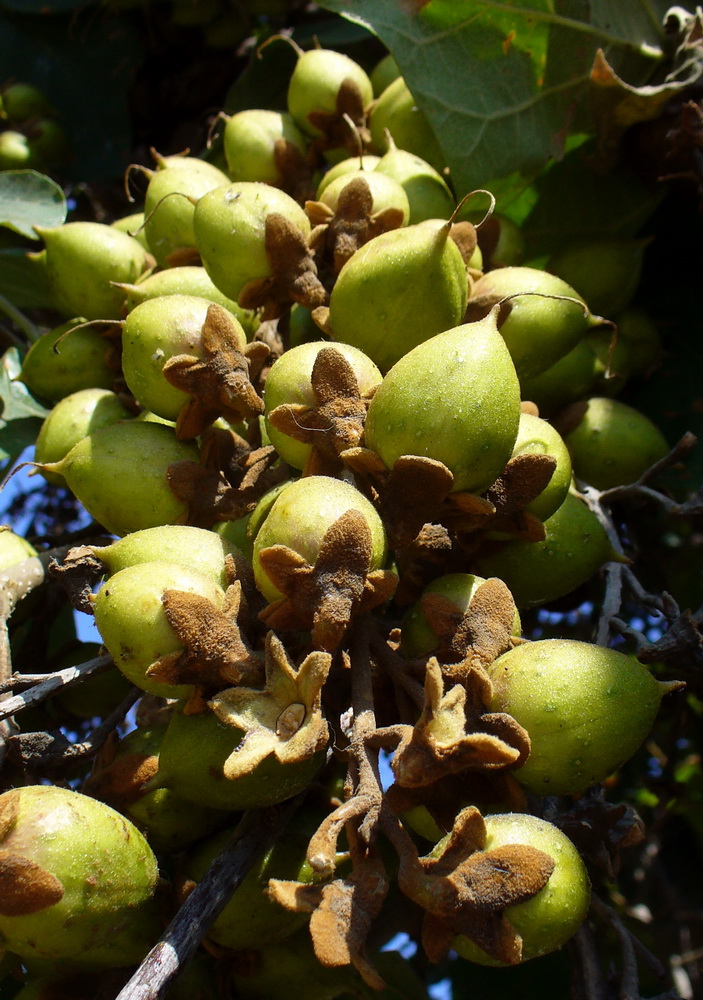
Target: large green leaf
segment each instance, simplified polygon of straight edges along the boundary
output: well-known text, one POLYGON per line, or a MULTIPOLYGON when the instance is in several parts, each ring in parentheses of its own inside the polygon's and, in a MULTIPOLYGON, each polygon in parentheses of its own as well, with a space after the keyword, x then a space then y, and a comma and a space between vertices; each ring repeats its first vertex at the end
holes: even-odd
POLYGON ((662 19, 670 4, 659 0, 527 0, 517 3, 490 0, 325 0, 320 4, 372 29, 392 52, 407 83, 439 139, 459 194, 516 172, 534 176, 551 157, 560 154, 569 131, 588 122, 587 98, 591 71, 598 50, 602 50, 614 72, 623 75, 632 87, 648 83, 664 60, 662 19))
POLYGON ((31 239, 40 239, 34 230, 35 226, 50 227, 62 225, 65 220, 67 212, 66 200, 62 189, 50 178, 33 170, 10 170, 0 172, 0 225, 6 226, 14 231, 31 239))
POLYGON ((18 248, 2 248, 0 252, 0 295, 6 298, 15 306, 21 309, 28 308, 53 308, 53 301, 45 269, 38 260, 27 254, 25 250, 18 248))
POLYGON ((2 404, 2 412, 0 418, 0 463, 12 461, 27 447, 34 443, 41 423, 49 412, 32 396, 24 384, 15 380, 21 369, 20 355, 16 348, 10 348, 3 356, 0 362, 0 400, 2 404))

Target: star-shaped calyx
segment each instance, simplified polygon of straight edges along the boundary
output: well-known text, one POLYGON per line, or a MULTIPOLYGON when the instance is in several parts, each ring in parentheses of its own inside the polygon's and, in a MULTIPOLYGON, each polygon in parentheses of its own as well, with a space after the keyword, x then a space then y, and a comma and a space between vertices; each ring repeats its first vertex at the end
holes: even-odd
POLYGON ((262 656, 251 650, 242 631, 242 620, 246 620, 247 610, 240 579, 235 581, 227 589, 222 608, 218 608, 208 599, 198 594, 170 589, 163 591, 162 602, 168 623, 184 647, 182 651, 168 654, 149 666, 147 673, 149 678, 168 684, 192 684, 195 689, 186 709, 192 712, 205 709, 204 697, 231 685, 260 683, 263 679, 264 669, 262 656))
POLYGON ((441 462, 424 456, 404 455, 396 460, 391 470, 387 469, 380 457, 372 450, 362 447, 351 447, 341 453, 342 460, 358 475, 366 481, 383 521, 392 547, 402 548, 412 543, 426 524, 440 518, 447 502, 464 511, 471 511, 482 517, 495 510, 491 503, 471 493, 451 493, 454 477, 448 467, 441 462))
POLYGON ((259 556, 261 566, 277 589, 285 596, 262 611, 260 617, 269 627, 285 629, 311 629, 313 645, 318 649, 332 651, 339 646, 353 616, 366 612, 390 599, 397 584, 397 577, 391 571, 379 570, 370 571, 372 556, 372 537, 365 516, 352 508, 343 514, 325 531, 314 566, 288 546, 277 544, 261 550, 259 556))
POLYGON ((445 680, 462 683, 470 670, 487 666, 498 657, 522 641, 516 633, 517 616, 515 603, 510 591, 503 581, 495 577, 482 582, 473 593, 467 607, 463 611, 445 595, 428 591, 421 596, 422 611, 430 627, 437 637, 437 646, 434 652, 441 665, 445 680))
POLYGON ((315 401, 315 405, 295 404, 281 404, 268 413, 268 420, 277 430, 311 447, 311 451, 303 471, 303 475, 336 475, 344 466, 339 456, 345 449, 357 446, 361 440, 367 411, 373 390, 362 395, 357 378, 352 367, 340 351, 331 346, 322 348, 315 359, 311 374, 311 386, 315 401))
POLYGON ((177 438, 186 439, 198 436, 220 416, 234 424, 243 418, 257 416, 263 412, 263 401, 251 382, 268 356, 268 349, 261 343, 248 344, 241 350, 241 337, 233 318, 223 307, 213 303, 209 308, 201 332, 203 358, 183 354, 169 359, 164 366, 163 373, 168 382, 191 397, 179 413, 176 425, 177 438))
POLYGON ((210 702, 210 706, 221 721, 243 731, 243 737, 223 766, 225 777, 231 781, 250 773, 266 758, 273 757, 279 764, 293 764, 307 760, 327 745, 329 733, 321 708, 321 692, 330 668, 331 655, 315 650, 305 658, 297 670, 290 661, 280 640, 271 631, 267 636, 265 650, 265 686, 263 690, 239 686, 222 691, 210 702))
POLYGON ((414 726, 404 725, 393 727, 400 739, 392 761, 392 768, 397 784, 402 787, 415 788, 430 784, 448 775, 470 769, 499 769, 520 766, 528 757, 530 745, 528 733, 507 713, 487 713, 486 708, 492 693, 491 681, 483 668, 471 668, 465 676, 464 683, 455 685, 445 694, 441 668, 435 657, 428 661, 425 682, 425 703, 420 717, 414 726))
POLYGON ((384 232, 401 227, 404 220, 403 212, 399 209, 390 207, 373 213, 373 196, 368 182, 361 176, 349 181, 339 195, 336 211, 322 201, 308 201, 305 205, 305 210, 314 228, 310 238, 310 245, 319 254, 330 259, 334 273, 338 274, 344 264, 365 243, 384 232))
POLYGON ((360 88, 353 79, 347 78, 342 81, 337 94, 335 112, 314 111, 308 114, 308 120, 313 127, 320 130, 322 134, 314 139, 312 145, 315 150, 321 152, 332 149, 346 148, 350 155, 358 154, 360 145, 363 149, 371 143, 371 136, 366 124, 366 113, 360 88))
POLYGON ((525 453, 512 457, 500 476, 484 494, 485 500, 492 505, 493 510, 484 512, 457 509, 448 511, 445 520, 459 531, 474 531, 478 530, 504 533, 528 541, 542 541, 545 537, 544 523, 525 508, 543 491, 550 481, 556 467, 556 459, 550 455, 534 453, 525 453))
POLYGON ((429 856, 420 858, 410 855, 401 859, 398 879, 401 890, 425 910, 422 934, 423 947, 431 961, 439 961, 445 956, 457 935, 464 935, 477 944, 496 961, 507 964, 519 964, 522 956, 522 940, 503 913, 507 908, 531 898, 545 887, 555 867, 554 859, 544 852, 525 844, 509 844, 486 851, 487 834, 484 820, 477 808, 470 806, 460 812, 452 831, 429 856))
POLYGON ((254 279, 248 282, 241 291, 237 301, 245 309, 262 309, 264 320, 278 318, 293 301, 312 309, 325 305, 328 300, 328 294, 318 277, 317 267, 305 234, 281 213, 269 213, 265 221, 264 245, 271 271, 267 277, 254 279))
POLYGON ((218 431, 216 441, 210 431, 204 436, 200 462, 185 460, 171 464, 167 469, 166 478, 171 492, 188 507, 184 521, 191 525, 208 528, 221 521, 236 520, 251 512, 263 494, 289 476, 289 469, 280 459, 272 445, 252 449, 234 432, 218 431), (230 439, 223 446, 222 435, 230 439))
POLYGON ((311 913, 310 930, 316 957, 322 966, 335 967, 353 964, 366 983, 374 989, 385 989, 385 983, 366 957, 366 941, 372 922, 378 914, 389 889, 389 883, 382 861, 374 851, 354 864, 353 871, 345 878, 336 879, 324 885, 308 885, 291 881, 271 879, 265 894, 292 912, 311 913))

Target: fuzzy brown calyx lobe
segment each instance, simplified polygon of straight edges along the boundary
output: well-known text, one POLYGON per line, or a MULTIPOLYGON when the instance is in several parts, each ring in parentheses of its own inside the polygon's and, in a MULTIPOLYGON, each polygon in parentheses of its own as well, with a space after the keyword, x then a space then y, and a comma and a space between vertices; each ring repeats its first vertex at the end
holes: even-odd
POLYGON ((281 404, 268 414, 268 420, 277 430, 311 447, 312 451, 303 471, 305 475, 335 475, 344 467, 340 455, 345 449, 358 445, 361 440, 370 397, 361 394, 357 378, 350 364, 338 350, 331 346, 320 349, 311 371, 311 386, 315 401, 314 405, 294 404, 281 404))
POLYGON ((333 272, 338 274, 343 266, 360 247, 382 233, 401 227, 404 221, 403 211, 392 207, 374 213, 372 192, 367 181, 362 176, 350 180, 339 195, 336 212, 323 202, 307 201, 304 208, 314 227, 309 243, 317 253, 321 253, 330 259, 333 272))
POLYGON ((522 940, 503 913, 507 908, 531 898, 545 887, 555 867, 554 859, 546 853, 526 845, 512 844, 486 851, 487 832, 483 818, 477 808, 471 805, 459 813, 451 832, 429 856, 415 860, 411 857, 402 859, 398 882, 402 891, 426 910, 422 932, 423 945, 431 961, 441 961, 457 935, 464 935, 476 943, 493 958, 506 964, 518 964, 522 956, 522 940))
POLYGON ((274 585, 285 597, 269 605, 259 616, 269 627, 287 629, 312 629, 313 644, 317 649, 331 651, 337 648, 345 634, 352 617, 369 610, 390 599, 397 583, 395 574, 381 570, 370 571, 372 552, 371 533, 365 518, 358 510, 348 510, 328 529, 323 537, 315 564, 311 565, 300 555, 285 545, 270 546, 259 553, 260 564, 274 585))
POLYGON ((179 413, 176 425, 176 436, 183 441, 198 436, 221 415, 233 424, 246 417, 256 416, 263 412, 263 401, 251 383, 252 363, 258 372, 269 351, 262 345, 253 343, 240 350, 240 335, 233 318, 223 307, 213 303, 209 308, 201 332, 201 339, 204 357, 200 358, 185 354, 172 357, 164 364, 163 373, 169 384, 191 396, 179 413))
POLYGON ((272 319, 280 316, 291 302, 296 302, 309 308, 324 306, 328 300, 328 295, 317 274, 317 266, 305 236, 299 229, 282 214, 273 212, 266 217, 264 243, 271 271, 268 277, 250 280, 238 295, 238 303, 245 309, 263 309, 263 319, 272 319))
POLYGON ((64 886, 57 877, 37 863, 26 857, 8 850, 0 849, 0 915, 7 917, 20 917, 39 912, 59 902, 64 893, 64 886))

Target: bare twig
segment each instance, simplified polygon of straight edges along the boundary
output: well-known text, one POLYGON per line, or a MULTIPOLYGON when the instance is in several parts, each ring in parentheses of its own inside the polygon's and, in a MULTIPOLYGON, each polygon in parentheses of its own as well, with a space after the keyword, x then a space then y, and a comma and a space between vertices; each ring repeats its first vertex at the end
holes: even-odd
POLYGON ((133 976, 117 996, 116 1000, 156 1000, 165 988, 180 972, 190 959, 211 925, 248 872, 280 833, 300 803, 302 795, 288 802, 244 815, 231 840, 187 899, 167 928, 162 938, 151 950, 133 976))
POLYGON ((8 718, 14 714, 42 701, 60 688, 74 685, 87 676, 104 671, 113 664, 112 658, 106 655, 102 655, 78 665, 65 668, 46 676, 44 680, 22 693, 10 698, 5 699, 0 706, 0 721, 8 718))
MULTIPOLYGON (((47 551, 36 557, 31 557, 10 567, 0 574, 0 683, 7 681, 12 673, 10 642, 8 628, 8 621, 19 601, 31 591, 44 582, 49 564, 56 557, 62 557, 71 546, 67 546, 59 549, 47 551)), ((0 766, 6 752, 6 739, 14 730, 11 713, 0 715, 0 766)))
POLYGON ((602 971, 599 963, 594 934, 589 925, 585 922, 570 941, 570 950, 573 963, 572 970, 572 977, 571 1000, 606 1000, 606 991, 602 971))

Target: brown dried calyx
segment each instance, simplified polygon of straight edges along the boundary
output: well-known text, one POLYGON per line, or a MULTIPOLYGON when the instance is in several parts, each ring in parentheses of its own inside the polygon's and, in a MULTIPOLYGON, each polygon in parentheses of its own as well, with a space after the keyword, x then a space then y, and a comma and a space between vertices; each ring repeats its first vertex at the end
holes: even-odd
POLYGON ((237 520, 253 510, 261 497, 270 489, 290 476, 288 468, 280 459, 272 445, 252 449, 247 442, 233 431, 217 430, 211 428, 202 439, 201 462, 185 460, 171 464, 167 469, 166 476, 170 489, 187 507, 185 523, 200 527, 209 528, 220 521, 237 520))
POLYGON ((437 637, 438 642, 435 655, 441 664, 445 679, 452 682, 463 682, 473 669, 484 667, 522 641, 515 633, 516 617, 516 606, 510 590, 500 578, 491 578, 478 585, 463 613, 454 603, 441 593, 426 592, 421 598, 421 607, 428 624, 437 637))
POLYGON ((320 152, 332 149, 346 148, 350 155, 358 154, 360 145, 364 149, 371 143, 371 136, 366 123, 366 112, 361 91, 357 83, 349 77, 340 84, 336 100, 336 110, 332 112, 314 111, 308 114, 308 120, 313 127, 323 133, 312 141, 312 147, 320 152))
POLYGON ((230 314, 221 306, 213 303, 209 308, 201 332, 204 359, 184 354, 169 359, 164 366, 163 373, 168 382, 191 397, 179 413, 176 425, 176 436, 182 440, 197 437, 220 416, 234 424, 243 418, 257 416, 263 412, 263 401, 251 383, 268 357, 268 347, 258 342, 249 344, 241 351, 239 333, 230 314))
POLYGON ((242 739, 222 767, 228 781, 250 773, 266 758, 272 755, 280 764, 293 764, 308 759, 328 744, 329 730, 321 709, 321 693, 330 668, 331 658, 329 654, 317 651, 310 653, 296 670, 278 637, 272 631, 267 635, 265 651, 265 686, 263 690, 240 686, 221 691, 209 704, 221 721, 244 731, 242 739))
POLYGON ((555 861, 546 853, 526 845, 511 844, 490 850, 485 849, 487 834, 483 818, 476 807, 470 806, 458 813, 453 830, 426 858, 408 852, 401 859, 398 881, 402 892, 425 910, 422 933, 423 947, 431 961, 439 961, 445 956, 457 935, 464 935, 477 944, 496 961, 508 964, 520 963, 522 955, 522 939, 503 914, 506 908, 531 898, 546 885, 555 867, 555 861))
POLYGON ((267 418, 277 430, 311 447, 311 451, 302 475, 337 475, 344 466, 340 454, 348 448, 357 446, 362 438, 366 415, 373 390, 364 394, 360 392, 357 378, 350 364, 338 350, 332 346, 322 348, 315 359, 311 374, 311 384, 316 403, 311 406, 303 404, 282 404, 271 411, 267 418))
MULTIPOLYGON (((316 957, 324 967, 337 967, 353 964, 367 984, 374 989, 383 990, 386 984, 368 960, 366 953, 366 941, 371 925, 378 914, 389 889, 389 881, 382 861, 376 850, 372 849, 367 853, 354 857, 353 871, 346 877, 336 879, 324 885, 308 885, 291 881, 271 879, 266 894, 290 911, 311 914, 310 931, 316 957)), ((353 856, 355 836, 352 832, 351 838, 353 856)))
POLYGON ((264 244, 271 271, 270 276, 250 280, 238 295, 238 303, 245 309, 263 309, 263 320, 273 319, 280 316, 293 301, 311 309, 327 304, 328 294, 318 277, 317 266, 305 235, 281 213, 269 213, 265 221, 264 244))
POLYGON ((421 456, 406 455, 399 457, 390 472, 376 453, 364 447, 350 447, 341 453, 341 458, 355 473, 365 480, 373 501, 378 508, 389 538, 390 545, 394 548, 401 548, 410 544, 415 540, 425 524, 432 521, 438 516, 442 502, 449 494, 454 481, 452 472, 441 462, 421 456))
POLYGON ((264 668, 262 655, 251 650, 243 633, 241 619, 247 619, 247 608, 240 579, 235 580, 226 591, 223 607, 219 609, 209 599, 197 594, 170 589, 163 592, 162 601, 167 621, 184 648, 179 652, 168 654, 148 667, 147 676, 162 683, 193 685, 194 691, 185 708, 185 712, 204 711, 206 698, 228 686, 241 684, 252 685, 263 682, 264 668))
POLYGON ((492 693, 492 684, 483 668, 470 668, 461 684, 456 684, 445 694, 441 667, 435 658, 431 658, 427 667, 425 683, 425 706, 415 726, 403 725, 391 727, 400 740, 391 764, 397 785, 409 788, 423 787, 449 775, 471 769, 490 770, 521 766, 529 754, 530 744, 527 732, 507 713, 486 713, 486 706, 492 693))
POLYGON ((384 570, 370 571, 372 552, 371 533, 365 518, 360 512, 352 509, 345 512, 324 534, 314 566, 310 564, 301 555, 285 545, 274 545, 260 551, 259 556, 261 566, 284 597, 268 606, 259 616, 269 627, 280 629, 311 629, 313 645, 318 649, 333 651, 339 646, 353 617, 368 611, 390 599, 397 584, 395 573, 384 570))
POLYGON ((368 182, 361 176, 349 181, 340 194, 336 211, 322 201, 307 201, 304 208, 314 228, 309 239, 310 245, 317 254, 330 259, 333 272, 337 275, 344 264, 365 243, 384 232, 401 227, 404 219, 402 210, 392 207, 373 213, 373 196, 368 182))
MULTIPOLYGON (((22 854, 0 846, 0 915, 8 917, 24 916, 39 912, 55 904, 63 897, 64 887, 59 878, 36 862, 22 854)), ((12 790, 4 793, 0 807, 0 845, 18 824, 20 806, 20 795, 19 790, 12 790)))
POLYGON ((485 492, 482 498, 485 506, 482 510, 476 505, 472 508, 462 502, 463 494, 452 494, 442 512, 442 521, 459 532, 489 531, 505 533, 527 541, 542 541, 545 537, 545 529, 542 521, 525 509, 548 485, 556 467, 556 459, 550 455, 534 453, 525 453, 512 457, 500 476, 485 492))

